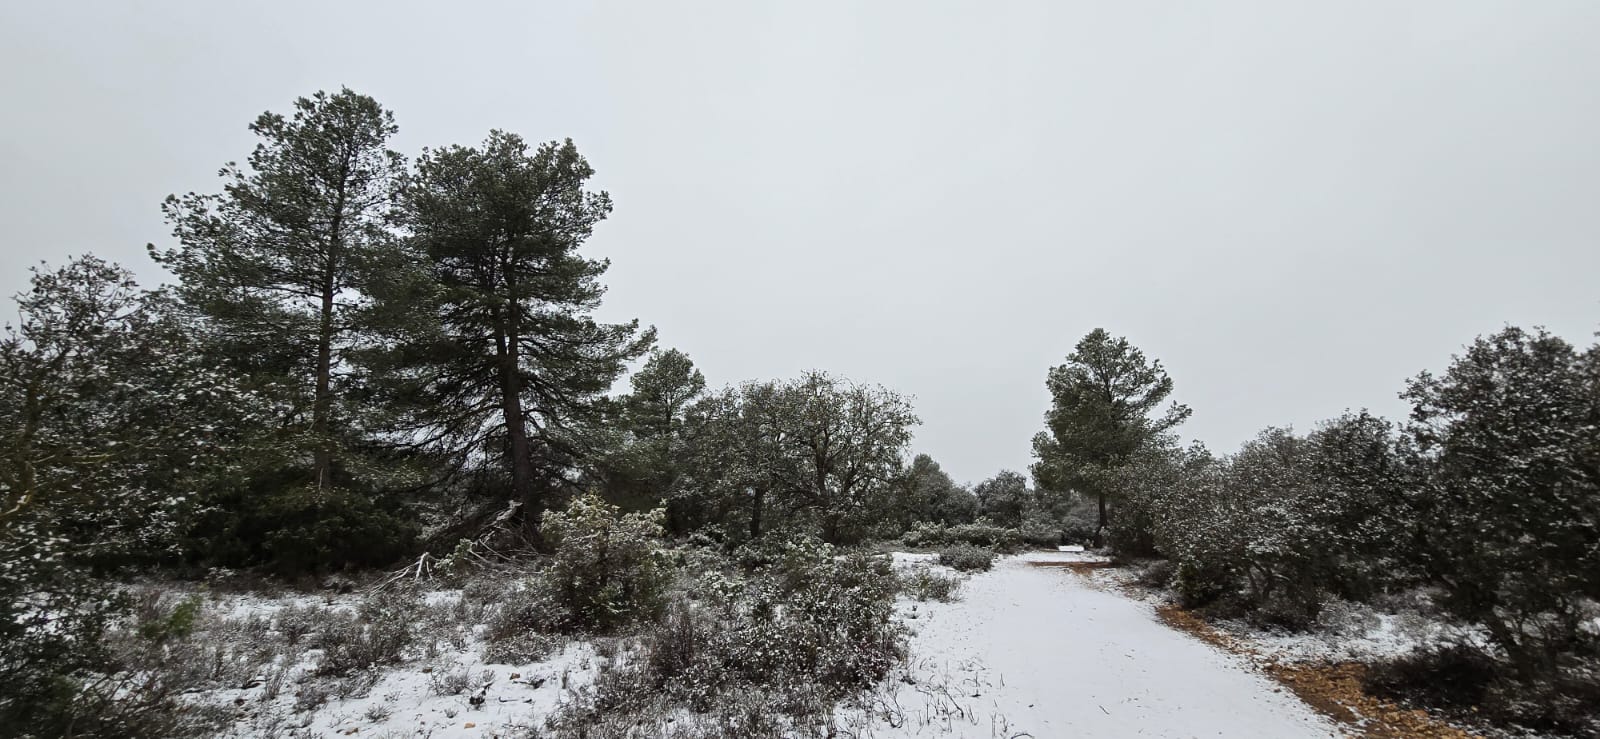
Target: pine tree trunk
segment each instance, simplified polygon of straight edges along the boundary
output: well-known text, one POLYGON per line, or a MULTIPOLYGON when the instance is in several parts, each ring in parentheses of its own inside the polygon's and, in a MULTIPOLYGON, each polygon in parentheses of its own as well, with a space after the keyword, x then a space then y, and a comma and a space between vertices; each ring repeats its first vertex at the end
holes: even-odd
POLYGON ((1107 526, 1107 502, 1105 493, 1102 491, 1097 493, 1098 507, 1098 523, 1094 538, 1094 547, 1098 549, 1104 546, 1104 537, 1107 526))
POLYGON ((340 178, 331 221, 321 287, 321 300, 312 430, 315 446, 314 476, 317 489, 324 489, 332 486, 333 443, 330 435, 332 403, 331 378, 333 358, 332 351, 335 329, 334 323, 340 251, 343 247, 342 230, 347 193, 346 186, 349 176, 348 156, 340 168, 340 178))
POLYGON ((536 530, 540 501, 535 485, 530 443, 521 402, 518 351, 520 337, 515 324, 515 306, 507 317, 502 335, 496 338, 499 354, 503 420, 507 431, 507 449, 512 480, 512 496, 521 503, 525 530, 532 534, 536 530))
POLYGON ((330 436, 332 349, 335 288, 333 262, 330 258, 323 286, 318 343, 318 352, 313 409, 312 431, 315 445, 315 462, 314 473, 316 486, 321 489, 332 486, 331 471, 333 448, 330 436))

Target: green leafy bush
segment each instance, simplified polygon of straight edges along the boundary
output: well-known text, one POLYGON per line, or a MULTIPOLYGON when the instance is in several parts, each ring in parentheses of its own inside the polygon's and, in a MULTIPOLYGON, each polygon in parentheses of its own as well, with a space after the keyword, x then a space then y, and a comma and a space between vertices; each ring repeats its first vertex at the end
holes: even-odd
POLYGON ((918 523, 901 538, 907 546, 918 548, 930 548, 962 543, 1014 553, 1024 542, 1023 533, 1016 529, 1000 526, 985 518, 980 518, 974 522, 949 526, 925 522, 918 523))
POLYGON ((591 494, 575 498, 564 511, 549 511, 543 517, 543 531, 554 552, 541 578, 555 600, 568 613, 567 629, 582 631, 606 631, 631 622, 655 620, 665 606, 664 592, 670 578, 661 544, 663 510, 622 515, 618 508, 591 494))
POLYGON ((305 472, 288 468, 272 476, 251 481, 248 488, 216 494, 191 515, 187 545, 195 562, 211 566, 240 567, 262 566, 279 575, 290 576, 318 573, 345 567, 385 567, 417 552, 417 519, 393 503, 370 493, 342 488, 319 489, 299 483, 305 472))
POLYGON ((965 572, 986 571, 990 569, 996 556, 994 550, 968 544, 957 544, 940 549, 938 553, 938 560, 940 564, 965 572))

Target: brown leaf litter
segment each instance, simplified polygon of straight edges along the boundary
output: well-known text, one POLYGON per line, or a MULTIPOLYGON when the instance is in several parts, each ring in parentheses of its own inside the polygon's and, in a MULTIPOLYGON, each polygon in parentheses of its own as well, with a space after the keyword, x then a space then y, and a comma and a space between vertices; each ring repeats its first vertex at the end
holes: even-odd
POLYGON ((1029 561, 1028 564, 1035 567, 1062 569, 1070 570, 1080 575, 1086 575, 1094 570, 1108 568, 1115 566, 1111 561, 1029 561))
POLYGON ((1347 726, 1354 736, 1382 739, 1482 739, 1475 735, 1433 717, 1425 711, 1408 709, 1366 693, 1362 686, 1366 666, 1358 662, 1289 663, 1264 657, 1242 641, 1215 628, 1194 613, 1172 604, 1162 604, 1155 610, 1164 623, 1221 649, 1250 658, 1262 666, 1265 671, 1315 710, 1347 726))

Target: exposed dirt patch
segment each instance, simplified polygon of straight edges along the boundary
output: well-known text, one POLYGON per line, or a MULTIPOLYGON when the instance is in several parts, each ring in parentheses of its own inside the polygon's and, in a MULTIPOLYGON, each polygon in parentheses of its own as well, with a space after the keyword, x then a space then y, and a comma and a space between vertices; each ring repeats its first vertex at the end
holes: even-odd
POLYGON ((1477 739, 1475 735, 1439 720, 1422 710, 1407 710, 1393 703, 1367 694, 1362 688, 1362 678, 1366 668, 1361 663, 1284 663, 1265 659, 1241 641, 1212 627, 1197 615, 1173 604, 1163 604, 1155 610, 1164 623, 1214 646, 1255 659, 1269 675, 1289 689, 1305 703, 1321 713, 1348 726, 1353 735, 1378 739, 1477 739))
POLYGON ((1029 565, 1035 567, 1061 569, 1067 569, 1079 574, 1086 574, 1094 570, 1109 568, 1115 566, 1111 561, 1029 561, 1029 565))

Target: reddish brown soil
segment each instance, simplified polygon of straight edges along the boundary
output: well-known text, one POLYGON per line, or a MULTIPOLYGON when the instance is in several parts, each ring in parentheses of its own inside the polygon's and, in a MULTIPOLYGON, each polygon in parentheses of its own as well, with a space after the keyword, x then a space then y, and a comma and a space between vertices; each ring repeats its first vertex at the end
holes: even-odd
POLYGON ((1166 624, 1205 642, 1234 653, 1252 657, 1263 664, 1267 673, 1317 711, 1347 726, 1353 735, 1378 739, 1481 739, 1474 735, 1434 718, 1425 711, 1405 709, 1393 703, 1367 694, 1361 687, 1365 666, 1359 663, 1284 663, 1262 659, 1247 644, 1214 628, 1197 615, 1175 605, 1168 604, 1157 607, 1157 613, 1166 624))
POLYGON ((1027 564, 1035 567, 1067 569, 1081 575, 1086 574, 1093 570, 1108 568, 1115 566, 1113 562, 1092 562, 1032 561, 1027 564))

